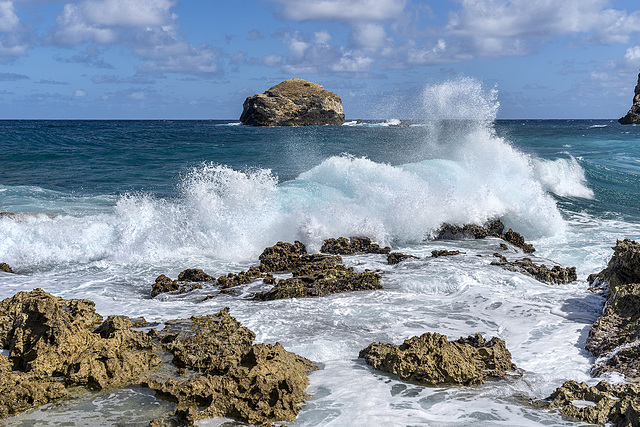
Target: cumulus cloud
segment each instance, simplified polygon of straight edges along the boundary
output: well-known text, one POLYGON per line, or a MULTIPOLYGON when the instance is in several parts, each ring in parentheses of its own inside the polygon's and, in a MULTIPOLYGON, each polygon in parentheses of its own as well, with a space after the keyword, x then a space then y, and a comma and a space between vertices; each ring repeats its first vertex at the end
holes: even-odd
POLYGON ((343 21, 352 22, 373 21, 387 21, 401 14, 408 0, 271 0, 281 6, 280 13, 284 19, 290 20, 343 21))
POLYGON ((0 1, 0 63, 7 63, 13 61, 15 58, 26 55, 29 47, 27 31, 21 23, 19 18, 16 13, 13 1, 0 1))
MULTIPOLYGON (((180 33, 176 22, 178 17, 171 9, 176 5, 176 0, 84 0, 74 3, 67 3, 57 18, 57 24, 50 36, 50 43, 62 46, 73 46, 87 42, 91 42, 101 45, 121 44, 129 47, 143 62, 138 68, 138 73, 161 75, 165 73, 178 73, 205 76, 215 75, 221 73, 220 52, 205 45, 198 47, 191 45, 180 33)), ((94 62, 94 66, 101 65, 94 62)))

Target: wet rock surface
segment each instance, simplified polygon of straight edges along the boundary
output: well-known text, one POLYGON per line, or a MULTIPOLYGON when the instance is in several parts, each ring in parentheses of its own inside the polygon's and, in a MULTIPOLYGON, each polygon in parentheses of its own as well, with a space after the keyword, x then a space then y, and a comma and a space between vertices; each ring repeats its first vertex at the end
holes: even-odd
POLYGON ((8 273, 14 273, 13 269, 8 265, 10 264, 4 263, 0 263, 0 271, 2 271, 8 273))
POLYGON ((509 261, 503 256, 499 254, 493 254, 500 260, 491 262, 491 265, 499 266, 506 270, 518 272, 534 278, 539 281, 548 283, 561 284, 572 282, 577 280, 576 267, 568 267, 554 266, 550 269, 544 264, 539 265, 532 262, 531 258, 524 258, 513 261, 509 261))
POLYGON ((307 373, 317 368, 311 361, 287 351, 280 345, 252 344, 256 334, 243 326, 225 309, 214 315, 193 317, 170 322, 158 335, 163 348, 174 355, 173 363, 180 368, 191 370, 178 377, 166 379, 149 378, 143 384, 161 395, 176 401, 178 406, 174 417, 182 423, 190 424, 201 419, 216 416, 233 417, 253 424, 274 421, 292 421, 297 415, 306 396, 304 391, 308 384, 307 373))
POLYGON ((9 352, 9 356, 0 355, 0 417, 10 416, 30 408, 63 398, 67 395, 65 386, 85 386, 93 390, 140 384, 178 402, 178 409, 171 418, 181 424, 191 425, 197 420, 212 416, 226 416, 252 423, 294 420, 305 397, 304 391, 308 383, 307 373, 316 367, 312 362, 287 351, 280 345, 253 344, 255 334, 229 315, 228 309, 212 315, 169 321, 161 332, 153 330, 148 334, 133 330, 131 320, 125 316, 110 316, 103 320, 95 311, 93 302, 79 299, 65 300, 38 289, 29 292, 22 292, 0 302, 0 346, 9 352), (161 356, 166 351, 173 355, 172 363, 162 361, 161 356))
POLYGON ((511 361, 511 354, 506 348, 504 341, 494 337, 488 342, 479 334, 449 342, 446 336, 429 332, 419 336, 410 338, 400 345, 373 343, 359 353, 359 357, 365 359, 366 363, 379 370, 397 375, 400 379, 426 385, 454 384, 461 385, 474 385, 481 384, 489 377, 505 377, 508 371, 513 371, 517 368, 511 361))
POLYGON ((381 248, 378 244, 372 243, 371 239, 367 237, 351 237, 348 239, 344 237, 340 237, 336 239, 329 239, 325 240, 320 250, 320 252, 338 255, 350 255, 367 253, 376 254, 387 254, 391 251, 389 247, 381 248))
POLYGON ((403 261, 409 259, 419 259, 418 257, 411 255, 401 253, 397 252, 391 252, 387 254, 387 264, 392 265, 398 264, 403 261))
POLYGON ((446 256, 452 256, 461 254, 463 252, 461 252, 457 250, 449 251, 451 250, 434 250, 430 253, 432 258, 436 258, 446 256))
POLYGON ((604 270, 589 278, 591 283, 607 284, 607 300, 602 316, 596 320, 590 329, 585 348, 589 352, 600 358, 594 366, 593 373, 599 375, 608 372, 618 372, 630 379, 640 378, 640 320, 640 244, 628 239, 619 242, 613 247, 614 253, 607 266, 604 270))
POLYGON ((603 381, 594 386, 588 386, 587 384, 574 381, 567 381, 552 394, 543 405, 550 409, 559 408, 561 413, 568 418, 592 424, 603 425, 610 423, 617 427, 640 426, 640 385, 624 384, 613 385, 603 381))
POLYGON ((520 248, 526 253, 531 253, 535 252, 535 248, 530 244, 526 243, 523 236, 511 229, 503 233, 504 225, 500 220, 496 219, 488 222, 483 225, 468 224, 461 226, 447 224, 443 224, 437 234, 435 239, 444 240, 469 239, 482 239, 488 237, 495 237, 500 238, 509 243, 520 248))

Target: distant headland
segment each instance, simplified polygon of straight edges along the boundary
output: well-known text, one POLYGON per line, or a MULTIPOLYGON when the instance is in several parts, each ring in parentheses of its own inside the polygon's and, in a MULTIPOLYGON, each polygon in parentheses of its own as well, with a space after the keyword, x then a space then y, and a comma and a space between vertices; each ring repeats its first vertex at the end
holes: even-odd
POLYGON ((632 106, 626 115, 618 120, 620 124, 640 124, 640 73, 638 76, 638 82, 635 88, 634 93, 633 104, 632 106))
POLYGON ((297 126, 320 125, 341 125, 346 121, 341 99, 337 94, 327 91, 321 85, 298 78, 293 78, 282 82, 262 93, 246 98, 243 105, 243 110, 240 120, 244 125, 263 126, 297 126))

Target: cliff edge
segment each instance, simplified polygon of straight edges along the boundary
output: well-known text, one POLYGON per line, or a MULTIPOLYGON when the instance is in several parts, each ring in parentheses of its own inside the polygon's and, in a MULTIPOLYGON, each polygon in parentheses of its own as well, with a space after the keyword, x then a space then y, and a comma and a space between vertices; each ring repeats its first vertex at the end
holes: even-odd
POLYGON ((635 88, 634 93, 633 104, 632 106, 626 115, 618 120, 620 124, 640 124, 640 73, 638 76, 638 82, 635 88))
POLYGON ((240 120, 244 125, 263 126, 296 126, 319 125, 340 125, 344 123, 345 117, 341 99, 337 94, 325 90, 321 85, 298 78, 293 78, 282 82, 261 94, 257 94, 246 99, 243 105, 243 110, 240 120))

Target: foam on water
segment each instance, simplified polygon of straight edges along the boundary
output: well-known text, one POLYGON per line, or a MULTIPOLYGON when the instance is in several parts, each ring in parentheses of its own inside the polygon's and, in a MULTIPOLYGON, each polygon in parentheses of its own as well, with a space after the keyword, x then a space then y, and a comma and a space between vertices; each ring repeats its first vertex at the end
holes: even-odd
MULTIPOLYGON (((0 216, 0 261, 9 263, 20 275, 0 274, 0 299, 37 286, 66 298, 94 299, 99 314, 143 315, 151 321, 213 313, 228 305, 232 315, 256 333, 256 342, 281 343, 288 349, 320 363, 321 369, 310 375, 309 400, 292 426, 359 425, 574 425, 556 413, 531 407, 523 397, 544 398, 567 378, 594 383, 589 373, 593 358, 583 350, 588 328, 601 312, 603 297, 588 292, 585 277, 605 266, 616 238, 639 238, 637 226, 616 218, 605 220, 586 213, 561 211, 551 193, 564 198, 593 198, 579 161, 569 155, 555 160, 539 159, 515 149, 507 139, 497 136, 492 126, 498 106, 494 89, 487 91, 470 78, 428 87, 423 94, 428 120, 414 130, 422 135, 412 163, 393 165, 347 154, 327 158, 292 180, 281 183, 268 169, 237 170, 207 161, 184 173, 171 199, 141 193, 103 197, 68 197, 44 192, 40 204, 37 188, 2 187, 3 209, 62 213, 55 217, 31 214, 19 219, 0 216), (250 301, 249 293, 267 288, 260 280, 248 286, 241 297, 222 295, 201 302, 210 290, 149 298, 150 285, 160 272, 175 278, 183 268, 202 268, 214 276, 249 268, 264 248, 280 241, 301 240, 316 252, 324 238, 364 234, 396 250, 419 257, 390 267, 383 255, 344 256, 346 265, 381 272, 384 290, 333 295, 328 297, 260 302, 250 301), (503 338, 523 376, 475 387, 420 387, 370 369, 357 357, 359 350, 376 341, 397 343, 430 330, 454 339, 476 333, 503 338), (494 238, 450 242, 426 240, 443 222, 459 223, 480 222, 496 217, 526 236, 538 248, 534 261, 578 266, 579 282, 555 287, 490 264, 503 241, 494 238), (460 249, 465 254, 441 259, 428 257, 434 249, 460 249)), ((93 417, 106 425, 116 425, 129 410, 135 420, 146 417, 135 410, 114 408, 123 402, 154 402, 152 395, 135 390, 95 395, 93 401, 62 407, 78 425, 93 417)), ((43 419, 37 412, 10 421, 9 426, 43 419)), ((513 248, 501 253, 514 258, 524 255, 513 248)), ((225 420, 212 419, 200 425, 218 425, 225 420)))
POLYGON ((498 217, 511 227, 531 238, 558 235, 565 231, 566 225, 550 193, 568 197, 593 197, 579 163, 572 157, 552 161, 533 158, 517 150, 506 140, 496 135, 491 125, 498 107, 495 90, 483 91, 479 83, 469 78, 425 88, 425 110, 431 120, 419 131, 424 132, 421 150, 413 163, 396 166, 346 155, 326 159, 294 180, 282 183, 268 170, 237 171, 223 165, 204 163, 187 172, 177 186, 176 198, 157 198, 147 194, 122 195, 114 205, 113 198, 68 198, 42 191, 44 204, 37 206, 37 190, 29 189, 34 202, 13 202, 14 209, 43 210, 68 214, 55 218, 33 218, 25 223, 2 218, 6 238, 0 244, 1 259, 21 267, 107 260, 119 263, 158 262, 188 257, 196 253, 211 259, 246 261, 254 260, 262 249, 279 241, 301 240, 315 250, 324 239, 344 235, 368 235, 383 244, 418 243, 430 237, 442 223, 479 223, 498 217), (88 205, 98 209, 98 214, 91 214, 88 205))

